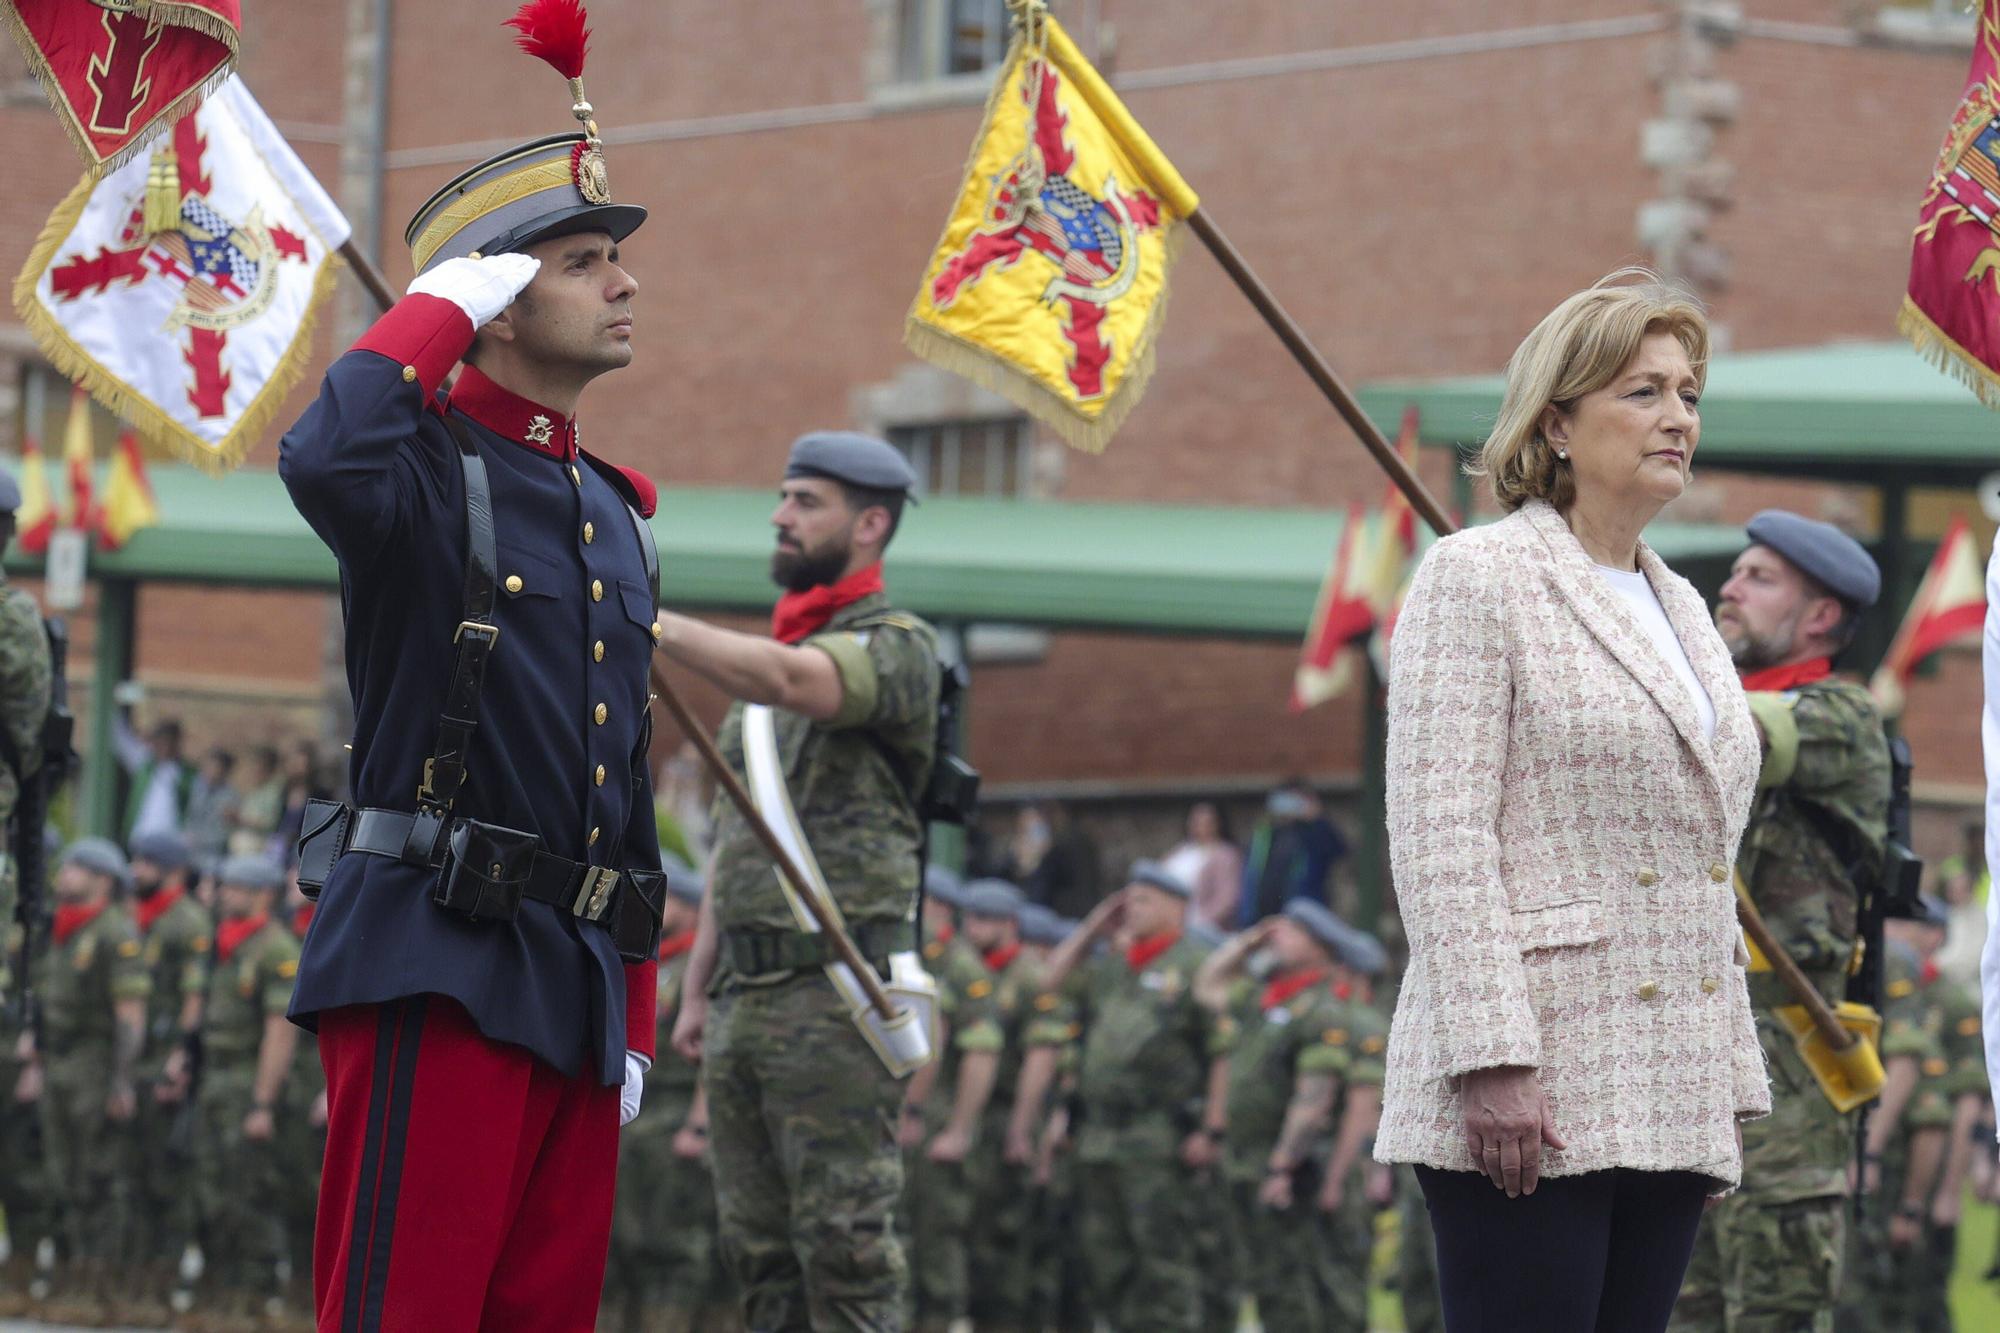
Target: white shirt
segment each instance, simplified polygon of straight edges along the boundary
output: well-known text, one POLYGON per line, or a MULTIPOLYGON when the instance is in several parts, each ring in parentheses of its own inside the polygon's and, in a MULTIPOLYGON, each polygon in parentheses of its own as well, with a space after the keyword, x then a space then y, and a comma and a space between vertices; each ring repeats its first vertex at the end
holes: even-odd
POLYGON ((1713 740, 1717 722, 1713 701, 1700 681, 1659 600, 1643 572, 1628 572, 1597 564, 1598 571, 1627 604, 1635 619, 1653 642, 1656 649, 1687 689, 1695 705, 1704 735, 1713 740))
MULTIPOLYGON (((1996 546, 1986 574, 1986 611, 1983 640, 1984 703, 1982 717, 1982 736, 1987 787, 1985 830, 1988 866, 2000 865, 1994 858, 2000 855, 2000 543, 1996 546)), ((1986 939, 1980 966, 1984 1039, 1988 1074, 1996 1092, 2000 1094, 2000 885, 1988 893, 1986 939)))

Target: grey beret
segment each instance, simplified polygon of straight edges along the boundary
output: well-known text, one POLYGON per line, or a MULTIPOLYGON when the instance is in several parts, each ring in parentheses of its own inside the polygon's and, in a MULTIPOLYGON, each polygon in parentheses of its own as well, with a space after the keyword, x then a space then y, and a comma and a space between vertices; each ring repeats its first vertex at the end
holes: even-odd
POLYGON ((928 866, 925 872, 924 891, 927 896, 953 908, 962 908, 964 904, 964 883, 959 875, 941 866, 928 866))
POLYGON ((1857 541, 1833 526, 1786 511, 1773 509, 1760 512, 1745 526, 1750 542, 1768 547, 1829 590, 1836 597, 1856 608, 1872 607, 1880 595, 1880 571, 1873 558, 1857 541))
POLYGON ((1184 899, 1192 899, 1193 888, 1158 861, 1150 859, 1140 859, 1133 864, 1128 875, 1128 883, 1146 884, 1184 899))
POLYGON ((1328 950, 1340 964, 1366 975, 1379 975, 1387 966, 1387 952, 1375 937, 1345 922, 1323 904, 1313 899, 1298 897, 1287 902, 1282 914, 1303 928, 1328 950))
POLYGON ((122 850, 111 840, 99 837, 85 837, 70 844, 64 851, 61 858, 63 864, 75 864, 95 873, 109 876, 122 885, 129 881, 129 864, 122 850))
POLYGON ((285 872, 276 862, 266 857, 251 855, 228 856, 223 860, 216 874, 218 884, 266 891, 281 888, 285 882, 285 872))
POLYGON ((148 861, 170 870, 186 869, 192 865, 192 850, 184 838, 176 834, 165 832, 153 832, 135 836, 130 845, 132 859, 148 861))
POLYGON ((663 852, 662 859, 667 892, 672 897, 688 905, 698 906, 703 896, 704 882, 701 874, 687 865, 680 857, 670 852, 663 852))
POLYGON ((880 439, 854 432, 826 431, 804 434, 791 447, 785 478, 824 477, 864 488, 911 493, 917 484, 916 472, 902 452, 880 439))
POLYGON ((1045 905, 1029 902, 1021 907, 1018 918, 1019 929, 1023 940, 1036 945, 1053 946, 1062 943, 1074 929, 1075 923, 1059 915, 1045 905))
POLYGON ((12 513, 21 507, 23 497, 18 482, 12 474, 4 468, 0 468, 0 512, 12 513))
POLYGON ((1000 879, 987 878, 973 881, 964 886, 961 908, 969 915, 1017 920, 1026 903, 1025 895, 1016 885, 1000 879))

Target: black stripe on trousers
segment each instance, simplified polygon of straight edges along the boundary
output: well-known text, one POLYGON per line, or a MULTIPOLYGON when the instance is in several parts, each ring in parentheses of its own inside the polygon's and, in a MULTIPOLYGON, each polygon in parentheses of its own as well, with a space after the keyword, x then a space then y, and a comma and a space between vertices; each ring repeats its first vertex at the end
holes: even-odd
POLYGON ((357 1184, 343 1307, 342 1333, 375 1333, 380 1327, 386 1288, 419 1042, 426 1006, 425 996, 418 996, 381 1006, 363 1156, 357 1184))

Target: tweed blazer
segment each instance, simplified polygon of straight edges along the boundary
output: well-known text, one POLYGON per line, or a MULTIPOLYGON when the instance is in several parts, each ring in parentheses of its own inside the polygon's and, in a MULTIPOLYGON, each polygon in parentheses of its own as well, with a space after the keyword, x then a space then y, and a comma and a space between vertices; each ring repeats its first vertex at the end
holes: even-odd
POLYGON ((1565 1151, 1544 1150, 1542 1174, 1558 1176, 1615 1168, 1699 1171, 1731 1187, 1741 1178, 1735 1122, 1769 1113, 1770 1093, 1747 994, 1730 872, 1753 799, 1761 749, 1734 667, 1698 593, 1642 543, 1637 558, 1716 710, 1716 735, 1705 736, 1688 689, 1552 507, 1533 501, 1502 521, 1439 541, 1414 578, 1391 644, 1386 812, 1393 873, 1412 957, 1393 1019, 1377 1157, 1445 1169, 1478 1170, 1464 1135, 1458 1076, 1501 1065, 1536 1067, 1565 1151))

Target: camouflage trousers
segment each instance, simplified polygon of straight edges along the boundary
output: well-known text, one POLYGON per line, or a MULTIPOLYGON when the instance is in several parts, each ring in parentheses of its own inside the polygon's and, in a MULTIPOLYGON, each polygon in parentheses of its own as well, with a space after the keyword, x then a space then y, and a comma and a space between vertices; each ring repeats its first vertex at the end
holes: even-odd
POLYGON ((1373 1257, 1375 1208, 1366 1197, 1365 1163, 1355 1162, 1349 1169, 1340 1204, 1331 1214, 1319 1213, 1319 1229, 1323 1239, 1318 1270, 1325 1321, 1317 1326, 1331 1333, 1367 1333, 1369 1280, 1373 1257))
POLYGON ((58 1231, 70 1259, 121 1265, 126 1260, 131 1235, 134 1140, 131 1124, 118 1124, 106 1116, 107 1076, 112 1057, 108 1047, 92 1045, 53 1055, 46 1061, 41 1123, 49 1186, 58 1220, 58 1231))
POLYGON ((200 1135, 197 1155, 198 1203, 203 1221, 203 1251, 207 1264, 205 1280, 217 1288, 262 1296, 277 1292, 278 1264, 288 1256, 283 1210, 285 1165, 282 1132, 261 1140, 249 1138, 242 1129, 254 1106, 254 1068, 224 1066, 205 1069, 198 1095, 200 1135))
POLYGON ((1288 1209, 1274 1210, 1259 1200, 1260 1180, 1238 1179, 1231 1186, 1241 1258, 1240 1272, 1244 1288, 1255 1304, 1260 1325, 1269 1330, 1328 1328, 1320 1271, 1326 1237, 1322 1215, 1313 1200, 1318 1178, 1308 1169, 1294 1175, 1294 1202, 1288 1209))
POLYGON ((1066 1151, 1056 1156, 1048 1185, 1031 1187, 1028 1198, 1027 1244, 1032 1316, 1029 1329, 1053 1329, 1060 1333, 1091 1333, 1096 1324, 1089 1301, 1089 1286, 1081 1236, 1081 1205, 1076 1191, 1079 1168, 1072 1153, 1066 1151))
POLYGON ((940 1333, 967 1312, 970 1283, 968 1242, 973 1223, 975 1199, 968 1163, 932 1163, 925 1155, 929 1135, 942 1128, 941 1123, 927 1126, 926 1143, 908 1151, 904 1159, 905 1179, 903 1221, 910 1275, 914 1330, 940 1333))
POLYGON ((969 1285, 966 1308, 980 1333, 1012 1333, 1042 1326, 1034 1320, 1031 1218, 1036 1200, 1027 1168, 1004 1161, 1004 1143, 1008 1108, 990 1111, 967 1164, 975 1224, 967 1241, 969 1285))
POLYGON ((685 1117, 686 1097, 643 1102, 639 1117, 621 1132, 618 1177, 600 1327, 631 1333, 719 1333, 736 1326, 733 1303, 716 1244, 716 1206, 707 1161, 682 1159, 673 1151, 672 1138, 685 1117))
POLYGON ((704 1056, 721 1248, 738 1288, 745 1321, 759 1333, 809 1329, 900 1333, 909 1272, 893 1228, 904 1174, 894 1132, 903 1089, 864 1042, 828 981, 815 971, 774 986, 727 990, 715 999, 707 1028, 704 1056))
POLYGON ((1949 1333, 1954 1328, 1947 1300, 1956 1247, 1957 1228, 1937 1228, 1926 1221, 1914 1245, 1899 1250, 1890 1244, 1888 1218, 1900 1196, 1900 1181, 1893 1186, 1885 1175, 1884 1187, 1870 1198, 1862 1225, 1855 1229, 1854 1243, 1849 1250, 1851 1276, 1842 1297, 1834 1325, 1841 1333, 1949 1333))
POLYGON ((1400 1227, 1397 1260, 1397 1282, 1401 1298, 1405 1333, 1445 1333, 1438 1284, 1435 1239, 1420 1186, 1410 1165, 1394 1167, 1400 1227))
POLYGON ((31 1255, 39 1239, 55 1235, 56 1220, 49 1189, 43 1147, 39 1105, 18 1103, 13 1097, 22 1066, 13 1056, 15 1034, 10 1024, 0 1023, 0 1098, 0 1210, 5 1212, 6 1232, 16 1255, 31 1255))
POLYGON ((134 1125, 134 1226, 130 1260, 136 1264, 164 1265, 178 1260, 185 1245, 196 1236, 194 1110, 183 1102, 160 1103, 155 1096, 156 1081, 142 1081, 137 1088, 138 1110, 134 1125))
POLYGON ((1092 1155, 1079 1159, 1077 1185, 1080 1208, 1080 1232, 1093 1309, 1117 1333, 1192 1333, 1200 1327, 1202 1304, 1190 1173, 1174 1152, 1179 1136, 1168 1129, 1160 1152, 1129 1150, 1107 1157, 1092 1155))
POLYGON ((1241 1278, 1241 1242, 1236 1211, 1230 1201, 1228 1187, 1218 1174, 1204 1174, 1194 1181, 1191 1212, 1198 1277, 1198 1303, 1197 1326, 1203 1333, 1235 1333, 1241 1322, 1244 1289, 1241 1278))
POLYGON ((1669 1328, 1677 1333, 1831 1333, 1843 1277, 1848 1201, 1838 1195, 1781 1202, 1766 1202, 1753 1192, 1737 1191, 1714 1205, 1704 1218, 1669 1328))

